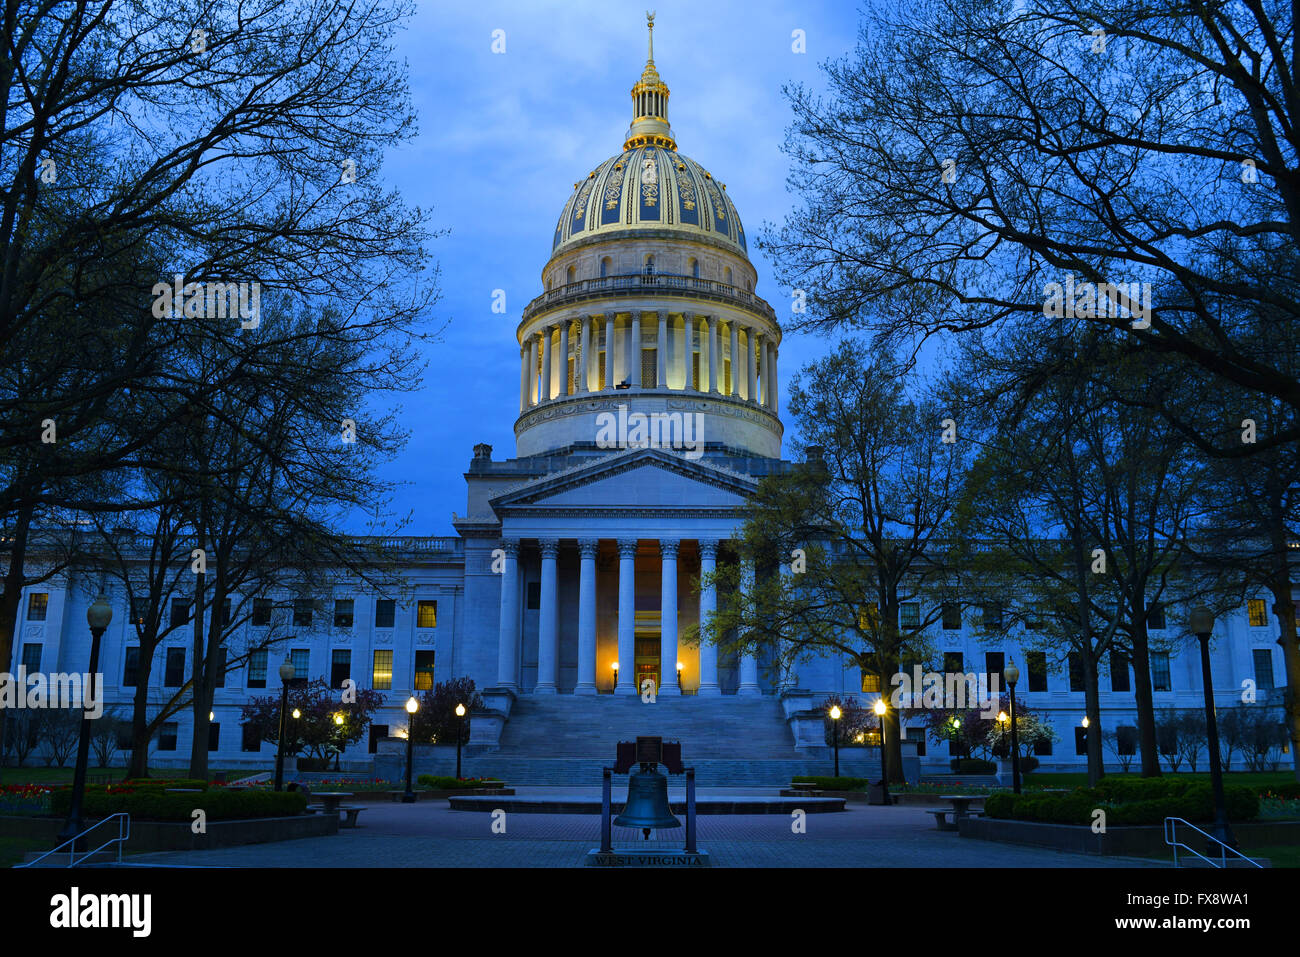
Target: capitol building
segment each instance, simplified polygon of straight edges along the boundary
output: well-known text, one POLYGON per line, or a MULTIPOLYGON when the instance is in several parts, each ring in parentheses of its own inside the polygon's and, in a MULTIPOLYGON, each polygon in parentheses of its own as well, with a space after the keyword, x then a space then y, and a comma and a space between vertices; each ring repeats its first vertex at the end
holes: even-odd
MULTIPOLYGON (((275 646, 228 675, 216 694, 210 764, 215 768, 269 769, 275 748, 240 733, 240 711, 250 697, 279 694, 278 665, 289 656, 301 675, 378 689, 386 698, 369 734, 341 756, 344 770, 398 777, 407 697, 446 679, 470 677, 483 694, 484 708, 473 715, 464 773, 503 777, 514 783, 600 784, 599 768, 613 760, 615 741, 650 733, 681 741, 683 757, 700 768, 700 784, 787 784, 791 773, 831 773, 819 706, 830 693, 875 700, 856 664, 829 654, 779 678, 762 656, 730 658, 691 637, 720 601, 713 588, 697 584, 722 563, 733 563, 747 502, 763 477, 793 467, 782 458, 780 353, 783 337, 776 311, 760 296, 745 227, 724 180, 680 151, 670 120, 670 92, 650 56, 632 90, 632 120, 618 151, 579 175, 559 213, 537 296, 521 311, 513 344, 520 362, 514 450, 475 445, 466 470, 467 503, 449 536, 394 539, 404 559, 400 597, 339 580, 275 646), (657 691, 651 704, 639 692, 647 678, 657 691)), ((70 575, 28 588, 21 606, 14 661, 42 671, 84 671, 90 650, 84 617, 92 586, 70 575)), ((1285 684, 1278 625, 1257 598, 1217 624, 1213 680, 1229 706, 1249 679, 1264 691, 1285 684)), ((1055 726, 1060 739, 1037 758, 1043 768, 1080 769, 1086 760, 1078 743, 1085 696, 1065 662, 1049 661, 1033 682, 1022 680, 1017 697, 1055 726)), ((933 643, 963 672, 999 671, 1005 659, 1032 660, 1033 642, 1017 625, 995 646, 971 618, 934 625, 933 643)), ((1202 706, 1198 649, 1171 641, 1171 651, 1153 661, 1156 708, 1202 706)), ((101 645, 107 707, 131 713, 134 627, 120 607, 101 645)), ((1137 723, 1128 666, 1120 663, 1101 679, 1102 724, 1108 728, 1137 723)), ((190 648, 183 628, 165 638, 151 675, 150 700, 168 701, 190 648)), ((903 742, 905 771, 948 770, 950 746, 926 738, 914 713, 903 742)), ((153 740, 152 767, 188 765, 189 711, 183 708, 153 740)), ((878 766, 876 748, 844 748, 839 761, 848 774, 878 766)), ((416 769, 448 773, 455 759, 432 747, 416 769)), ((228 642, 254 648, 262 623, 244 623, 228 642)))

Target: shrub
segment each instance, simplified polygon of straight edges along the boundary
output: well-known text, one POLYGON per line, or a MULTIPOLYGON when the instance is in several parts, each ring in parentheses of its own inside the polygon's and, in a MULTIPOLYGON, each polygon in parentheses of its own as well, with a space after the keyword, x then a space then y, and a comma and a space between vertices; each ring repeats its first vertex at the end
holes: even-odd
POLYGON ((996 772, 997 766, 995 762, 977 758, 953 758, 950 762, 951 770, 956 773, 979 774, 996 772))
MULTIPOLYGON (((194 810, 202 809, 209 821, 288 816, 302 814, 307 804, 307 796, 298 792, 208 790, 198 794, 168 794, 157 788, 132 790, 116 788, 88 788, 83 799, 83 813, 86 818, 104 817, 114 813, 125 812, 140 820, 191 822, 194 810)), ((72 792, 69 787, 51 793, 51 813, 56 816, 67 815, 71 802, 72 792)))
POLYGON ((438 776, 426 774, 420 774, 416 780, 418 784, 424 787, 441 790, 472 788, 479 787, 485 782, 499 780, 494 778, 480 778, 460 779, 448 776, 438 776))
POLYGON ((175 779, 131 778, 113 787, 131 788, 136 790, 178 788, 207 790, 210 785, 206 780, 181 778, 175 779))
MULTIPOLYGON (((1103 779, 1102 786, 1093 789, 1081 788, 1067 795, 1001 794, 990 796, 985 803, 985 814, 992 818, 1084 825, 1090 825, 1096 808, 1105 810, 1107 826, 1159 825, 1166 817, 1179 817, 1194 823, 1213 821, 1214 817, 1213 793, 1209 783, 1170 779, 1139 779, 1134 781, 1103 779)), ((1228 817, 1232 820, 1250 820, 1259 816, 1259 798, 1251 787, 1229 786, 1224 789, 1228 817)))

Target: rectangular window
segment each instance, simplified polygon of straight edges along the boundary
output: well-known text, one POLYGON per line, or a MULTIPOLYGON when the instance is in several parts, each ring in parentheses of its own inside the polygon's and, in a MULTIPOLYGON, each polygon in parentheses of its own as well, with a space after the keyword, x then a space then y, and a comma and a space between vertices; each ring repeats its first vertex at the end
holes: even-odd
POLYGON ((1111 688, 1112 692, 1129 692, 1131 689, 1128 657, 1121 652, 1113 650, 1110 654, 1111 688))
POLYGON ((861 691, 864 693, 878 693, 880 690, 880 680, 879 675, 874 672, 863 670, 861 672, 861 691))
POLYGON ((268 652, 265 648, 251 651, 248 661, 248 674, 247 687, 251 689, 266 688, 266 683, 268 660, 268 652))
POLYGON ((432 690, 434 686, 434 666, 435 652, 431 650, 417 650, 415 654, 415 668, 413 688, 417 691, 432 690))
POLYGON ((310 627, 312 622, 313 604, 312 599, 294 599, 293 621, 294 627, 310 627))
POLYGON ((1083 662, 1081 654, 1077 652, 1068 652, 1069 689, 1073 692, 1083 691, 1085 683, 1083 662))
POLYGON ((1252 627, 1264 627, 1268 625, 1268 620, 1266 604, 1263 599, 1248 599, 1248 611, 1249 625, 1252 627))
POLYGON ((184 648, 166 648, 164 683, 164 687, 180 687, 184 682, 185 660, 186 652, 184 648))
POLYGON ((258 735, 256 726, 250 724, 246 724, 241 727, 241 750, 247 752, 256 752, 260 751, 261 741, 258 735))
POLYGON ((1154 691, 1168 691, 1172 690, 1170 668, 1170 657, 1168 652, 1152 652, 1150 656, 1152 683, 1154 691))
POLYGON ((916 736, 908 740, 916 740, 916 754, 921 757, 926 756, 926 733, 924 729, 911 729, 916 736))
POLYGON ((218 624, 219 629, 223 631, 230 627, 232 619, 232 598, 224 598, 220 618, 218 624))
POLYGON ((870 632, 874 630, 879 619, 878 603, 868 603, 867 606, 859 611, 858 622, 859 628, 863 631, 870 632))
POLYGON ((984 687, 989 690, 992 680, 992 676, 997 676, 999 689, 1007 686, 1003 674, 1005 667, 1005 652, 985 652, 985 670, 984 687))
POLYGON ((1087 729, 1077 724, 1074 729, 1076 756, 1083 756, 1087 754, 1087 729))
POLYGON ((1026 655, 1026 663, 1028 675, 1028 692, 1045 692, 1048 688, 1048 672, 1045 652, 1037 651, 1028 651, 1026 655))
POLYGON ((393 653, 391 649, 374 650, 373 657, 372 680, 372 688, 376 690, 391 690, 393 653))
POLYGON ((902 603, 900 606, 900 627, 908 629, 917 629, 920 624, 919 603, 902 603))
POLYGON ((224 688, 226 680, 227 656, 227 649, 223 647, 218 650, 217 660, 215 665, 214 684, 214 688, 224 688))
POLYGON ((389 599, 378 599, 375 605, 375 612, 374 627, 383 629, 393 628, 395 620, 395 600, 389 599))
POLYGON ((139 655, 139 646, 125 648, 125 654, 122 683, 123 687, 136 687, 138 679, 139 655))
POLYGON ((373 754, 377 753, 377 743, 389 736, 389 729, 388 725, 380 725, 372 724, 369 726, 368 745, 368 753, 373 754))
POLYGON ((1120 726, 1116 728, 1117 742, 1117 754, 1124 756, 1136 755, 1138 736, 1138 729, 1133 726, 1120 726))
POLYGON ((49 594, 47 593, 29 593, 27 620, 32 621, 45 621, 47 615, 49 594))
POLYGON ((22 650, 21 665, 29 676, 40 671, 41 661, 43 648, 42 644, 24 643, 22 650))
POLYGON ((942 628, 945 630, 958 630, 962 627, 960 603, 955 602, 944 602, 942 605, 942 628))
POLYGON ((982 624, 985 629, 999 629, 1003 627, 1003 615, 1001 602, 990 602, 983 605, 983 609, 982 613, 983 619, 982 624))
POLYGON ((219 749, 220 733, 220 722, 212 722, 209 724, 208 743, 208 752, 214 752, 219 749))
POLYGON ((160 729, 158 751, 175 751, 177 746, 178 725, 177 722, 164 722, 160 729))
POLYGON ((294 669, 294 675, 295 681, 306 680, 309 672, 310 649, 306 648, 296 648, 291 650, 290 655, 290 661, 294 669))
POLYGON ((1149 630, 1164 630, 1166 626, 1165 617, 1165 610, 1163 604, 1156 603, 1149 607, 1147 613, 1147 626, 1149 630))
POLYGON ((437 621, 437 600, 419 600, 417 610, 417 628, 432 628, 436 627, 437 621))
POLYGON ((190 604, 187 600, 179 598, 172 598, 170 605, 170 628, 177 628, 190 622, 190 604))
POLYGON ((943 661, 943 669, 945 673, 963 673, 963 652, 955 651, 944 652, 943 661))
POLYGON ((255 626, 268 626, 271 622, 271 615, 273 604, 270 599, 255 599, 253 603, 252 619, 251 623, 255 626))
POLYGON ((131 600, 131 623, 135 625, 144 625, 149 608, 149 600, 144 597, 138 597, 131 600))
POLYGON ((1052 746, 1053 742, 1049 739, 1037 739, 1033 746, 1033 753, 1037 756, 1052 756, 1052 746))
POLYGON ((1260 690, 1270 690, 1274 688, 1273 656, 1270 649, 1264 648, 1262 649, 1253 649, 1252 654, 1256 686, 1260 690))
POLYGON ((353 628, 354 610, 354 599, 336 599, 334 605, 334 627, 348 629, 353 628))
POLYGON ((331 688, 340 689, 344 687, 344 682, 350 678, 350 660, 351 652, 347 649, 333 649, 331 657, 331 688))

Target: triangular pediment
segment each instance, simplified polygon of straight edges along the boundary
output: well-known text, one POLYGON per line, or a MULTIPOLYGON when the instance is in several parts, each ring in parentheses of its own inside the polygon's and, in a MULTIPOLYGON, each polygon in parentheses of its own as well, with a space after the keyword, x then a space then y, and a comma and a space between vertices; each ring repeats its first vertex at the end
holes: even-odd
POLYGON ((493 499, 491 504, 498 513, 524 508, 587 509, 712 509, 727 511, 741 508, 757 486, 756 480, 749 476, 697 460, 693 461, 679 453, 656 449, 625 451, 547 476, 539 478, 507 491, 493 499))

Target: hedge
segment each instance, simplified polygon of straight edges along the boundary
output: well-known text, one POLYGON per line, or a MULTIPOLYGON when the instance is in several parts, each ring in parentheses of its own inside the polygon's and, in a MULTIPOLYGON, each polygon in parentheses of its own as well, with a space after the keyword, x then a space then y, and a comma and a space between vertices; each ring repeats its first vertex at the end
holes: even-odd
POLYGON ((420 774, 417 779, 418 784, 425 787, 439 790, 462 789, 481 787, 485 781, 497 781, 493 778, 459 779, 455 777, 420 774))
MULTIPOLYGON (((160 821, 193 821, 193 810, 202 809, 209 821, 302 815, 307 805, 307 796, 299 792, 209 790, 198 794, 167 794, 156 788, 142 788, 137 790, 88 788, 83 799, 83 815, 88 818, 103 817, 113 813, 126 812, 136 819, 160 821)), ((72 789, 61 789, 51 794, 51 813, 56 816, 65 816, 71 804, 72 789)))
MULTIPOLYGON (((1104 779, 1096 789, 1080 788, 1066 795, 1021 794, 992 794, 985 800, 985 815, 994 818, 1068 824, 1091 825, 1095 809, 1104 809, 1108 826, 1160 825, 1166 817, 1179 817, 1192 822, 1214 821, 1213 789, 1209 783, 1170 779, 1142 779, 1130 780, 1104 779)), ((1252 787, 1235 785, 1225 787, 1225 799, 1228 818, 1234 820, 1251 820, 1259 815, 1259 798, 1252 787)))
POLYGON ((977 758, 953 758, 950 762, 950 768, 955 773, 977 774, 988 773, 993 773, 997 771, 997 766, 995 762, 977 758))
POLYGON ((859 790, 864 788, 870 783, 868 778, 853 777, 815 776, 802 775, 792 777, 792 783, 814 783, 819 789, 830 790, 859 790))
POLYGON ((173 779, 131 778, 119 784, 108 785, 115 788, 130 788, 136 790, 178 788, 208 790, 210 786, 208 781, 200 779, 189 779, 183 778, 173 779))

